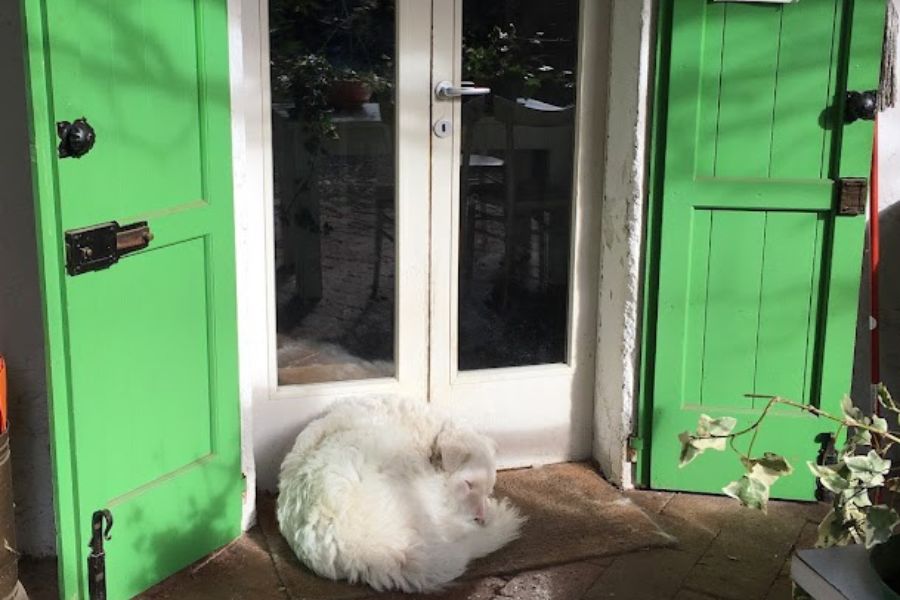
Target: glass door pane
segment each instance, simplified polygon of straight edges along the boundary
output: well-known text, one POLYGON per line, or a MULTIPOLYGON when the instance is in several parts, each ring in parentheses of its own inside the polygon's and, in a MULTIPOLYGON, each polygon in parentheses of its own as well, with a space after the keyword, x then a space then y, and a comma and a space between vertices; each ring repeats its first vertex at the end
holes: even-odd
POLYGON ((572 224, 579 0, 506 0, 502 1, 464 0, 462 14, 462 80, 492 89, 489 95, 463 97, 461 110, 460 205, 458 328, 458 370, 468 370, 567 362, 569 318, 571 228, 572 224))
POLYGON ((271 78, 276 316, 278 380, 281 385, 394 376, 395 372, 395 122, 395 0, 351 0, 327 1, 269 0, 271 78))

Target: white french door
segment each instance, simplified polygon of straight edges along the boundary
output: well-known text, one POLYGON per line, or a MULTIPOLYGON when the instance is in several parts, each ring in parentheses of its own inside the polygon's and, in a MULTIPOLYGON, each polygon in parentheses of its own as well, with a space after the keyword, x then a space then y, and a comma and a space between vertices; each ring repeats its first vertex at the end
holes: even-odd
POLYGON ((485 3, 477 0, 433 0, 432 119, 430 321, 429 389, 431 400, 450 407, 498 440, 502 465, 515 466, 585 457, 590 454, 593 408, 600 195, 585 186, 584 171, 602 167, 592 162, 593 123, 589 102, 582 101, 594 84, 583 65, 585 20, 593 19, 593 11, 574 0, 485 3), (443 81, 453 86, 448 95, 434 89, 443 81))
MULTIPOLYGON (((473 0, 347 0, 306 4, 291 0, 244 0, 244 42, 259 36, 258 56, 245 50, 245 73, 251 82, 258 75, 262 93, 258 140, 265 213, 265 293, 252 295, 244 312, 262 326, 242 336, 242 353, 268 348, 253 370, 255 447, 262 487, 271 487, 279 460, 296 431, 336 399, 380 392, 439 402, 498 440, 503 467, 589 457, 592 432, 600 192, 587 174, 601 170, 604 115, 595 115, 583 100, 597 87, 586 64, 597 57, 583 32, 595 24, 593 3, 576 0, 518 0, 496 3, 473 0), (456 87, 490 87, 489 93, 461 98, 435 94, 439 81, 456 87)), ((254 103, 247 101, 247 171, 252 177, 255 157, 254 103)), ((244 281, 262 280, 251 268, 244 281)))

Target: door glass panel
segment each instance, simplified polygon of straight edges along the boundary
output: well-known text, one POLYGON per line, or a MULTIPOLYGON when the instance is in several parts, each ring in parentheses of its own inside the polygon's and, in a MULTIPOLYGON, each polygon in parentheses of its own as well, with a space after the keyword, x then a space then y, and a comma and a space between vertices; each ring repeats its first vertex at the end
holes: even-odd
POLYGON ((574 132, 579 0, 506 0, 499 2, 464 0, 462 28, 462 79, 492 89, 489 95, 462 98, 462 148, 460 164, 459 370, 465 370, 565 362, 567 346, 571 215, 573 200, 574 132))
POLYGON ((269 0, 273 149, 276 310, 279 384, 294 384, 394 376, 395 240, 394 88, 395 76, 395 9, 393 0, 344 0, 332 2, 285 0, 269 0))

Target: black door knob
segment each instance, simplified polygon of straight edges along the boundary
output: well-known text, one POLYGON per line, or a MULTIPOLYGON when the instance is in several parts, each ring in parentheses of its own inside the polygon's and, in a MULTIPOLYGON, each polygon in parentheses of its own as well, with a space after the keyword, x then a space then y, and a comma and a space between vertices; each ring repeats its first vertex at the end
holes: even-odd
POLYGON ((67 121, 57 123, 57 131, 60 141, 58 148, 58 157, 63 158, 70 157, 79 158, 89 152, 94 145, 95 141, 95 131, 83 116, 71 123, 67 121))
POLYGON ((857 120, 874 120, 877 112, 877 90, 870 90, 861 92, 855 91, 848 91, 846 98, 844 119, 845 123, 852 123, 857 120))

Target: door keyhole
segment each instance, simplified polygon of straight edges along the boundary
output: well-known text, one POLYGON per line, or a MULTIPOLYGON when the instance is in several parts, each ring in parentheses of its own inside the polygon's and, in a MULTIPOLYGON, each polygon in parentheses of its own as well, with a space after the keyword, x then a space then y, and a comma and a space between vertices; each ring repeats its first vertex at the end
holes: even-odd
POLYGON ((439 138, 445 138, 451 135, 452 131, 452 125, 449 119, 440 119, 434 124, 433 129, 435 135, 439 138))

